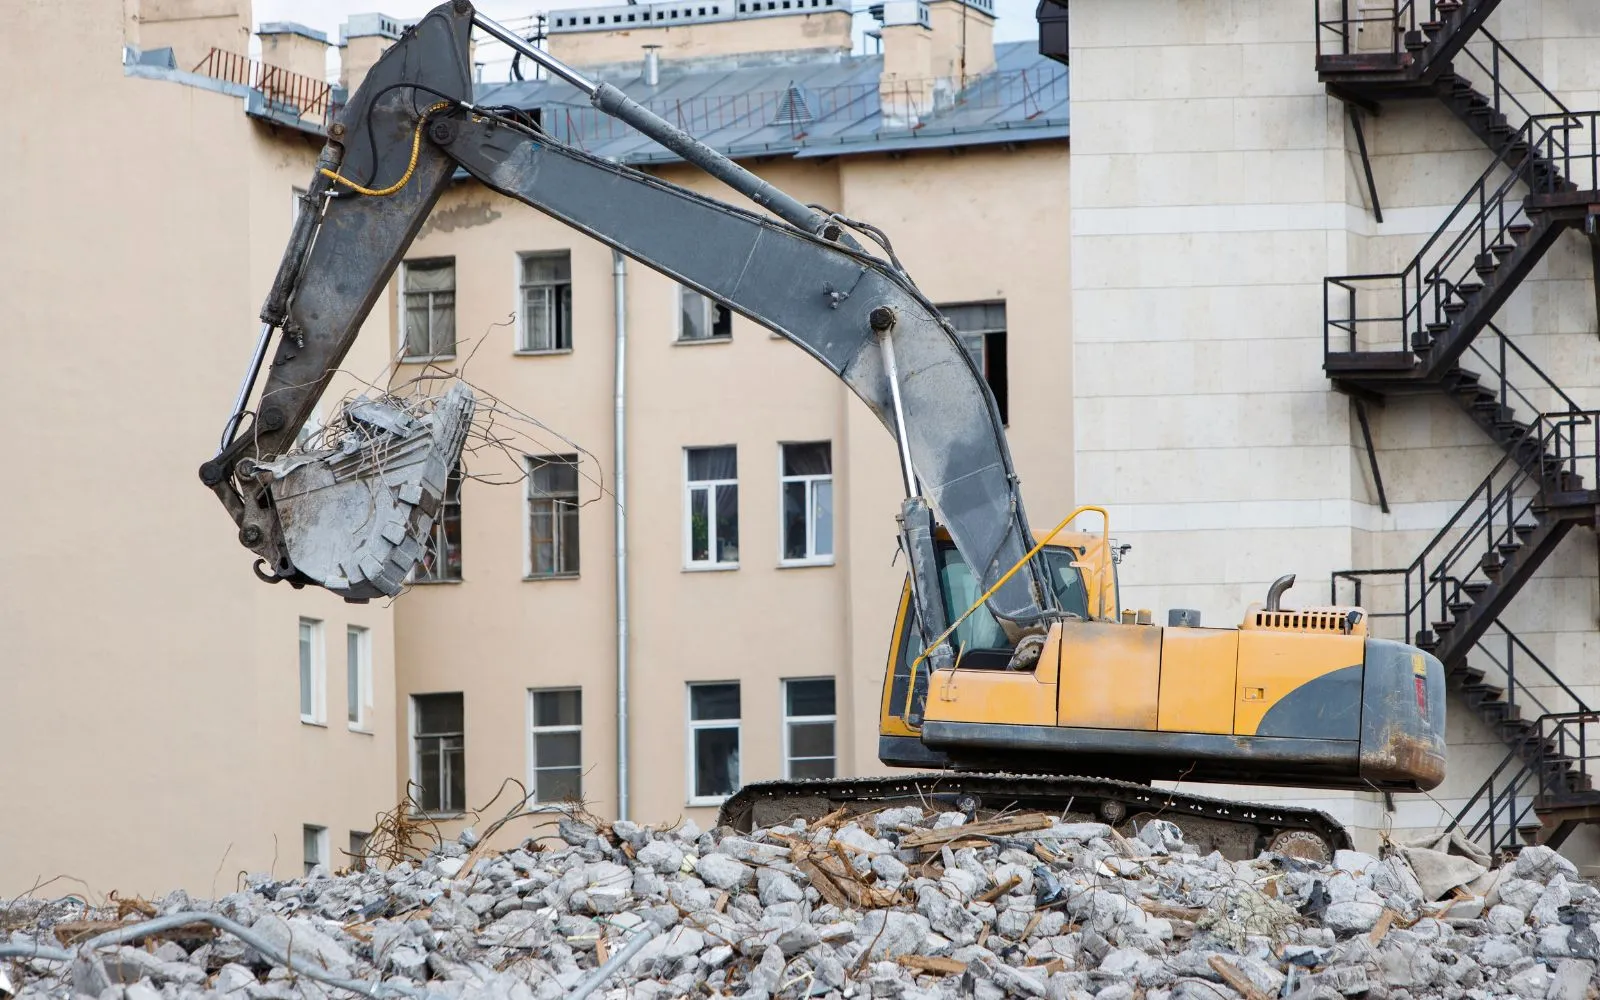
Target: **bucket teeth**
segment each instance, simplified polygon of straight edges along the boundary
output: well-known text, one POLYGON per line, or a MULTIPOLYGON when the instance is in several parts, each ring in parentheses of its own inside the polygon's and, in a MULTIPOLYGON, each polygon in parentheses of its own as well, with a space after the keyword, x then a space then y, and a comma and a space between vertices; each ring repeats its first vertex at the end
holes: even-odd
POLYGON ((450 475, 459 460, 475 409, 475 398, 466 384, 458 383, 437 400, 431 412, 419 418, 395 403, 361 397, 345 407, 348 431, 334 447, 289 456, 266 468, 276 474, 270 488, 289 558, 299 574, 352 601, 397 595, 422 557, 450 475))

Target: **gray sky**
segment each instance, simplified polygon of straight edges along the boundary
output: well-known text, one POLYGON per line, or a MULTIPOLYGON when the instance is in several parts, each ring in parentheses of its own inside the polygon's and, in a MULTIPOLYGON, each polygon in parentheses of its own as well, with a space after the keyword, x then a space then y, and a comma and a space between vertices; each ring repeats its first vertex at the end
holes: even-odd
MULTIPOLYGON (((274 21, 295 21, 325 32, 333 43, 337 42, 339 27, 350 14, 376 11, 402 18, 418 17, 435 6, 440 0, 254 0, 253 11, 257 24, 274 21)), ((490 17, 515 28, 528 24, 535 13, 542 10, 607 5, 617 0, 561 0, 545 5, 532 4, 526 0, 476 0, 476 6, 490 17)), ((995 0, 997 14, 996 39, 1000 41, 1031 40, 1037 37, 1033 12, 1036 0, 995 0)), ((507 79, 510 58, 504 47, 491 43, 479 42, 479 60, 486 63, 485 78, 492 81, 507 79)), ((858 32, 871 20, 864 13, 868 0, 856 0, 856 5, 862 12, 857 17, 858 32)), ((337 66, 336 58, 330 53, 330 72, 337 66)))

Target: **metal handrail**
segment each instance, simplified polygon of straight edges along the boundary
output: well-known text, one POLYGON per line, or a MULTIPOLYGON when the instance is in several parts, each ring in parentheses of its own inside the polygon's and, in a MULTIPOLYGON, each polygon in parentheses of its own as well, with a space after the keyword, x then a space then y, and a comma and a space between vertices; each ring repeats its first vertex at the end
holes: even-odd
POLYGON ((1501 148, 1487 168, 1474 181, 1402 271, 1330 276, 1324 279, 1324 354, 1338 353, 1332 345, 1336 331, 1349 337, 1344 351, 1357 351, 1361 328, 1399 323, 1399 350, 1406 352, 1422 341, 1427 323, 1438 322, 1447 303, 1464 300, 1458 286, 1472 279, 1477 262, 1492 253, 1492 248, 1512 241, 1509 227, 1527 219, 1524 200, 1510 198, 1517 184, 1525 184, 1534 195, 1549 194, 1569 183, 1574 163, 1587 162, 1596 186, 1600 186, 1600 152, 1594 139, 1600 132, 1600 111, 1531 116, 1501 148), (1399 314, 1360 317, 1356 295, 1376 283, 1399 297, 1399 314), (1333 303, 1343 298, 1345 316, 1334 316, 1333 303), (1590 138, 1587 147, 1575 141, 1573 132, 1590 138), (1467 269, 1457 278, 1447 277, 1459 264, 1467 269), (1559 165, 1559 175, 1547 168, 1559 165))
MULTIPOLYGON (((1394 0, 1387 12, 1374 13, 1382 8, 1357 9, 1356 16, 1351 16, 1349 0, 1339 0, 1338 16, 1323 19, 1321 0, 1313 0, 1315 31, 1318 57, 1325 55, 1324 39, 1330 35, 1339 40, 1339 54, 1347 55, 1355 51, 1352 46, 1354 32, 1367 24, 1391 24, 1393 36, 1390 47, 1390 54, 1398 54, 1405 33, 1416 28, 1417 24, 1415 0, 1394 0)), ((1436 0, 1429 0, 1430 19, 1436 17, 1436 0)))
POLYGON ((1480 27, 1475 36, 1482 36, 1490 43, 1491 55, 1488 65, 1472 50, 1471 40, 1463 48, 1461 53, 1489 75, 1492 85, 1491 99, 1494 110, 1503 113, 1501 98, 1502 91, 1526 117, 1533 117, 1539 113, 1528 109, 1504 83, 1501 68, 1502 57, 1523 74, 1555 107, 1560 114, 1570 114, 1570 109, 1552 92, 1502 43, 1485 27, 1480 27))
POLYGON ((1467 350, 1481 361, 1490 374, 1494 375, 1498 384, 1499 405, 1510 408, 1513 396, 1528 412, 1550 412, 1530 398, 1520 389, 1510 383, 1508 361, 1513 358, 1523 363, 1538 379, 1546 389, 1554 393, 1566 404, 1567 412, 1581 412, 1581 407, 1570 395, 1553 381, 1535 361, 1530 357, 1507 335, 1493 321, 1486 323, 1486 328, 1494 337, 1498 346, 1498 364, 1481 350, 1478 342, 1469 345, 1467 350))
POLYGON ((288 112, 297 118, 315 122, 324 128, 330 123, 337 108, 332 98, 332 87, 326 81, 268 64, 241 54, 213 47, 195 67, 193 73, 244 86, 261 94, 270 108, 288 112))
POLYGON ((1358 603, 1363 579, 1400 576, 1402 595, 1399 611, 1368 610, 1373 618, 1402 618, 1406 641, 1416 641, 1419 632, 1427 630, 1431 620, 1450 620, 1450 604, 1460 600, 1466 584, 1484 571, 1483 556, 1496 552, 1499 545, 1516 541, 1515 527, 1526 520, 1532 506, 1562 474, 1600 471, 1600 438, 1594 431, 1600 424, 1600 411, 1565 411, 1538 415, 1523 440, 1535 442, 1537 447, 1508 452, 1408 566, 1402 569, 1338 570, 1331 576, 1332 601, 1339 604, 1338 589, 1341 581, 1355 583, 1358 603), (1580 442, 1578 427, 1590 427, 1580 442))
POLYGON ((1516 845, 1520 830, 1534 811, 1536 796, 1523 794, 1531 780, 1538 781, 1537 772, 1513 749, 1506 754, 1498 765, 1455 815, 1444 829, 1445 835, 1461 828, 1468 838, 1479 842, 1490 851, 1498 851, 1516 845), (1486 796, 1485 806, 1471 825, 1467 825, 1467 819, 1486 796), (1510 768, 1514 768, 1507 779, 1500 783, 1500 790, 1496 792, 1496 782, 1510 768), (1489 838, 1487 844, 1479 840, 1486 832, 1489 838), (1504 821, 1499 819, 1503 811, 1504 821))
POLYGON ((1480 639, 1475 645, 1504 675, 1508 704, 1523 704, 1517 694, 1525 694, 1527 700, 1537 707, 1541 715, 1550 714, 1553 710, 1534 694, 1525 679, 1519 680, 1517 676, 1518 653, 1526 661, 1530 661, 1545 678, 1572 700, 1576 711, 1585 712, 1592 711, 1584 700, 1541 658, 1518 636, 1497 619, 1492 626, 1502 631, 1506 644, 1506 654, 1503 660, 1493 652, 1484 640, 1480 639))

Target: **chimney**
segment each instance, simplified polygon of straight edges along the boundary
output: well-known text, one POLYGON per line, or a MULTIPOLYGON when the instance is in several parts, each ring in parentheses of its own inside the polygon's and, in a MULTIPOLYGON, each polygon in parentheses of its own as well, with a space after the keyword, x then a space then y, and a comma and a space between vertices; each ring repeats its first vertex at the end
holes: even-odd
POLYGON ((993 0, 927 0, 933 38, 933 75, 937 78, 949 78, 957 91, 973 78, 991 71, 995 64, 993 30, 995 21, 993 0))
POLYGON ((328 41, 326 34, 295 22, 271 22, 262 24, 257 32, 261 43, 261 59, 264 64, 321 81, 326 79, 326 64, 328 41))
POLYGON ((912 127, 931 106, 934 77, 933 69, 934 41, 928 4, 923 0, 886 0, 883 4, 881 36, 883 59, 879 90, 883 117, 886 125, 892 128, 912 127))
POLYGON ((213 48, 243 56, 247 52, 252 16, 250 0, 130 0, 134 32, 129 33, 129 42, 145 53, 165 48, 172 49, 176 69, 195 70, 204 62, 213 48))
POLYGON ((645 53, 643 79, 646 85, 653 88, 659 85, 659 62, 658 51, 661 46, 657 44, 648 44, 643 46, 645 53))
POLYGON ((358 88, 368 72, 381 56, 399 37, 406 24, 400 18, 378 13, 353 14, 340 28, 340 84, 350 96, 358 88))

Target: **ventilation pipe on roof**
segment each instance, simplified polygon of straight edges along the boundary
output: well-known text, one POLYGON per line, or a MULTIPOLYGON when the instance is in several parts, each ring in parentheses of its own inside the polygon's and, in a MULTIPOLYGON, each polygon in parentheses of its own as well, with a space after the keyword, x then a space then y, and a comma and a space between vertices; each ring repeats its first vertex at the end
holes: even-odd
POLYGON ((653 88, 659 85, 659 65, 658 50, 660 46, 655 44, 643 45, 645 50, 644 71, 644 81, 646 85, 653 88))

